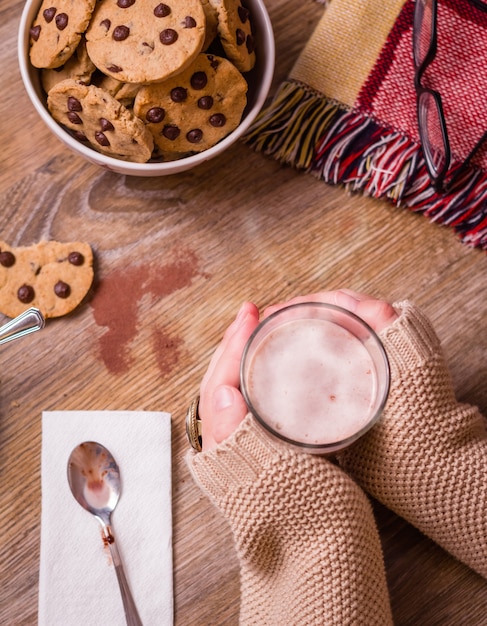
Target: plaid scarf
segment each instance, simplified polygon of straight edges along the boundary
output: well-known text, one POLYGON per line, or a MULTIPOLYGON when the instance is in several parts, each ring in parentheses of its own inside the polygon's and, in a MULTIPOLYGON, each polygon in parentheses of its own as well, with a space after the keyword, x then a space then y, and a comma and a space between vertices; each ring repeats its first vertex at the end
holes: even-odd
MULTIPOLYGON (((426 169, 418 133, 412 43, 414 0, 330 0, 315 30, 288 77, 279 88, 274 99, 259 115, 244 140, 257 151, 270 155, 280 162, 310 173, 327 183, 344 185, 351 191, 387 199, 396 204, 424 214, 433 221, 452 227, 465 244, 487 250, 487 145, 482 147, 461 179, 450 193, 437 193, 433 188, 426 169)), ((441 93, 452 154, 452 168, 459 167, 487 128, 487 15, 468 0, 438 0, 438 48, 436 58, 426 71, 423 82, 441 93)))

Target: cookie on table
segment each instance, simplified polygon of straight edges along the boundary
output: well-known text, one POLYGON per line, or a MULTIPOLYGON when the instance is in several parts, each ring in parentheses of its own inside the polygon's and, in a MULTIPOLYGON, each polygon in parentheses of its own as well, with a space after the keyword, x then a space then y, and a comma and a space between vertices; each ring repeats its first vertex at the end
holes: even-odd
POLYGON ((44 241, 27 247, 12 247, 0 241, 0 312, 9 317, 15 317, 30 307, 37 307, 46 318, 60 317, 71 312, 80 304, 87 294, 92 284, 94 275, 92 249, 88 243, 81 242, 63 243, 52 241, 44 241))
POLYGON ((97 0, 43 0, 37 15, 30 29, 30 45, 29 56, 33 67, 50 69, 59 67, 65 64, 75 51, 81 39, 82 35, 87 28, 97 0))
POLYGON ((134 115, 132 111, 126 108, 106 91, 94 85, 85 85, 79 82, 68 79, 57 84, 50 91, 47 99, 48 109, 55 120, 72 131, 73 135, 80 141, 86 143, 96 150, 108 156, 124 160, 143 163, 149 160, 153 147, 152 135, 143 122, 134 115))
POLYGON ((64 80, 69 79, 73 79, 89 85, 92 76, 96 68, 87 54, 85 41, 83 37, 80 42, 74 53, 63 66, 55 69, 41 69, 41 82, 44 90, 47 94, 53 86, 64 80))
POLYGON ((225 53, 230 61, 242 72, 248 72, 254 67, 256 59, 255 50, 255 40, 252 28, 250 11, 242 5, 241 0, 209 0, 218 13, 218 33, 225 53))
POLYGON ((143 83, 150 83, 164 80, 188 66, 202 49, 205 37, 205 14, 200 0, 165 0, 161 3, 156 0, 99 0, 86 33, 88 54, 100 71, 122 82, 143 83))
POLYGON ((154 142, 161 153, 175 152, 182 153, 203 151, 214 145, 237 127, 240 121, 247 102, 247 83, 241 74, 230 61, 221 57, 202 53, 191 66, 176 76, 162 83, 143 86, 139 91, 134 102, 134 113, 145 122, 152 133, 154 142))

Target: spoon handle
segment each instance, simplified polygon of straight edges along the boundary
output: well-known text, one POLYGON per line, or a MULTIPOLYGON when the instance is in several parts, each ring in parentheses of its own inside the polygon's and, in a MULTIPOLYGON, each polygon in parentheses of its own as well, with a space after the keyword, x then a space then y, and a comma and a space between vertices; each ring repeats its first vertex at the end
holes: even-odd
POLYGON ((119 583, 127 624, 129 626, 143 626, 140 618, 126 578, 117 544, 114 536, 109 525, 105 529, 105 535, 110 551, 119 583))
POLYGON ((37 309, 32 307, 27 310, 4 325, 0 327, 0 344, 2 344, 35 331, 43 328, 45 324, 44 318, 41 312, 37 309))

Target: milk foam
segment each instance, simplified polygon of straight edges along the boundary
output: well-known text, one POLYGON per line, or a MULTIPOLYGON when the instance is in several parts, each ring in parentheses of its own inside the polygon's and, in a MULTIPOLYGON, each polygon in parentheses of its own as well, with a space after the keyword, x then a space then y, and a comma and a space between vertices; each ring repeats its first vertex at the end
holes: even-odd
POLYGON ((349 332, 332 322, 315 319, 290 321, 271 331, 258 347, 252 359, 248 384, 249 397, 254 408, 265 423, 285 437, 306 444, 325 444, 341 441, 353 435, 363 428, 371 418, 377 389, 377 377, 373 361, 361 341, 349 332))

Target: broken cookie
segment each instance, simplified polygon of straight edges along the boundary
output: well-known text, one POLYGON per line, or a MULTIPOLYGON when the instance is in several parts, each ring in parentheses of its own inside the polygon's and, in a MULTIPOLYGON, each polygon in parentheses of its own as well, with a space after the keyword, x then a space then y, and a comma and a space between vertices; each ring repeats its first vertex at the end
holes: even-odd
POLYGON ((51 241, 44 241, 28 247, 12 247, 4 242, 0 242, 0 312, 9 317, 14 318, 30 307, 37 307, 46 318, 63 316, 75 309, 86 296, 93 281, 93 254, 90 245, 82 242, 62 243, 51 241))

